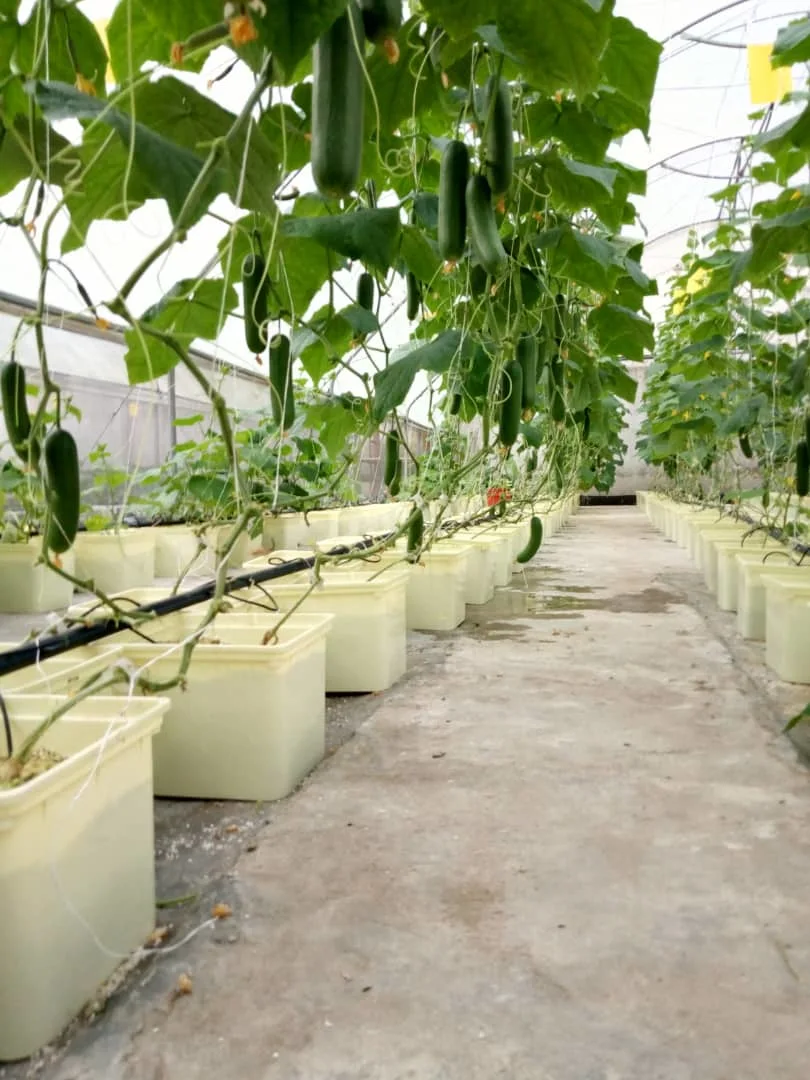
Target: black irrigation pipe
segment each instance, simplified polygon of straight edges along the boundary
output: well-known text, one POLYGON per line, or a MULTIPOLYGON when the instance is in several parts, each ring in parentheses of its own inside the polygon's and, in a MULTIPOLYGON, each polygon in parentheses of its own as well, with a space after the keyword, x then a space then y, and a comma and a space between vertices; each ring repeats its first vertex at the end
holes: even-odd
MULTIPOLYGON (((82 625, 46 637, 34 639, 10 650, 0 653, 0 677, 28 667, 76 648, 93 643, 119 632, 131 624, 117 616, 95 621, 90 625, 82 625)), ((175 613, 193 605, 213 599, 217 583, 213 579, 192 589, 132 609, 132 616, 162 616, 175 613)), ((318 556, 313 554, 269 567, 263 570, 240 574, 229 579, 225 586, 225 595, 312 568, 318 556)), ((323 554, 344 555, 371 547, 394 534, 390 533, 358 542, 350 547, 339 546, 323 554)))

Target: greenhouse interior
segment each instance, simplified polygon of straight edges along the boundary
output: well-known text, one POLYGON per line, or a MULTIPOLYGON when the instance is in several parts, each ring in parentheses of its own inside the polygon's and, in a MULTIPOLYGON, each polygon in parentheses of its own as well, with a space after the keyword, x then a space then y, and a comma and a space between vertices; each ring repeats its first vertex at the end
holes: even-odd
POLYGON ((810 1066, 810 343, 810 12, 789 0, 104 0, 0 0, 0 1080, 806 1080, 810 1066))

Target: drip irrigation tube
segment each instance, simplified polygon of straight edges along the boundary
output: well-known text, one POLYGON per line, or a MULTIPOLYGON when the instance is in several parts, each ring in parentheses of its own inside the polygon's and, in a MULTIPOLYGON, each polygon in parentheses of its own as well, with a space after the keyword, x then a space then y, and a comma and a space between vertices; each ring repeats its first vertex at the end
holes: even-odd
MULTIPOLYGON (((71 650, 103 639, 122 630, 122 620, 117 615, 87 625, 77 626, 62 632, 32 640, 5 652, 0 652, 0 677, 28 667, 71 650)), ((131 616, 146 615, 161 616, 171 614, 212 598, 216 590, 215 579, 191 589, 132 609, 131 616)), ((227 580, 224 595, 312 568, 318 556, 314 554, 271 566, 266 569, 238 575, 227 580)), ((387 534, 361 541, 351 546, 339 546, 324 554, 343 555, 371 547, 394 534, 387 534)))

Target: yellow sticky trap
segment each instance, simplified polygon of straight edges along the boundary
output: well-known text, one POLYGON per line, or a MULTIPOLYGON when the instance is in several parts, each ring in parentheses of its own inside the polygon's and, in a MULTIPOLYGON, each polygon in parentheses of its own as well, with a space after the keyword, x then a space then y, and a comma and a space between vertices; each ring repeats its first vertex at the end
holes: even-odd
POLYGON ((747 45, 750 97, 751 103, 755 105, 773 104, 778 102, 793 89, 792 73, 790 67, 776 68, 771 67, 772 44, 747 45))
MULTIPOLYGON (((106 31, 110 19, 104 19, 94 22, 94 26, 103 44, 108 56, 110 51, 106 31)), ((108 59, 105 75, 105 84, 109 87, 115 85, 115 77, 110 63, 108 59)))

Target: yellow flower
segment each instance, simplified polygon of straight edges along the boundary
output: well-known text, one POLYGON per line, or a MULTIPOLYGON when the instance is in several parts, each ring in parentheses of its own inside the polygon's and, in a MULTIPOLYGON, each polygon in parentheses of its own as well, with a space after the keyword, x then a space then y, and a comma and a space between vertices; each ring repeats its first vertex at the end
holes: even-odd
POLYGON ((258 32, 250 14, 241 14, 231 18, 229 24, 230 36, 234 45, 241 46, 256 40, 258 37, 258 32))
POLYGON ((95 86, 91 81, 84 77, 81 73, 77 72, 75 82, 75 88, 81 92, 95 97, 97 94, 95 86))

